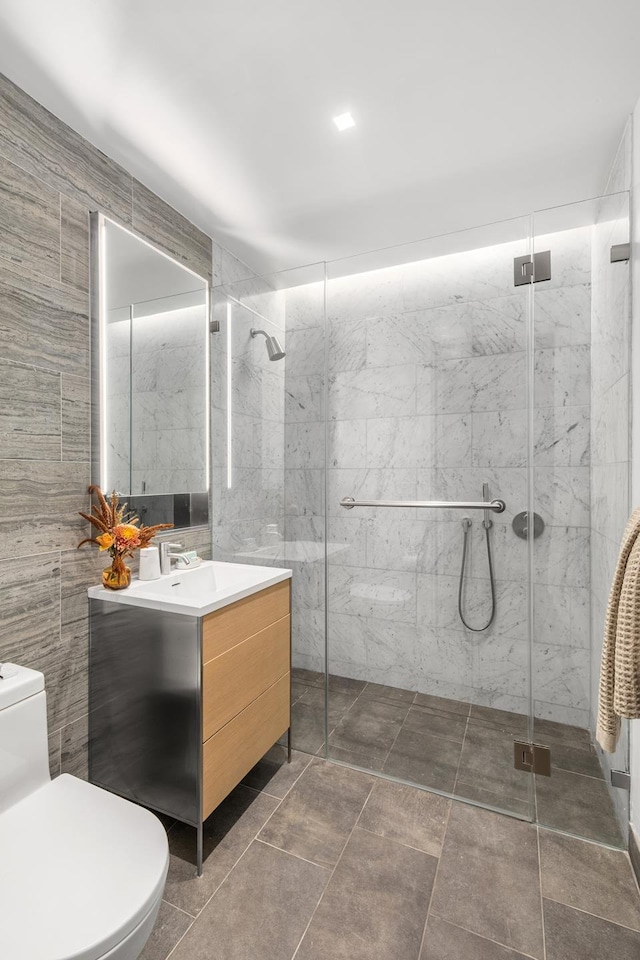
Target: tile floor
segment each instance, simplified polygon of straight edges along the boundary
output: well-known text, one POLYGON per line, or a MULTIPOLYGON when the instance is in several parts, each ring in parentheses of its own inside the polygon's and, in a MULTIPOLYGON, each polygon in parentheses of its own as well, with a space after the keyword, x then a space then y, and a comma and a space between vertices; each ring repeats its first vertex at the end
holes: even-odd
MULTIPOLYGON (((527 817, 530 811, 530 775, 513 768, 513 738, 527 736, 527 719, 522 715, 352 679, 332 676, 329 681, 329 734, 328 757, 393 776, 527 817)), ((608 788, 587 730, 548 721, 536 720, 536 740, 552 747, 552 778, 536 777, 534 787, 537 820, 541 824, 615 846, 624 846, 608 788)), ((324 757, 324 675, 302 670, 295 670, 292 695, 292 724, 294 748, 324 757)))
POLYGON ((171 865, 160 917, 141 960, 334 960, 603 960, 637 960, 640 955, 640 899, 626 854, 414 788, 407 787, 296 751, 289 766, 283 748, 277 745, 207 821, 204 876, 195 877, 195 831, 177 823, 169 826, 171 865))

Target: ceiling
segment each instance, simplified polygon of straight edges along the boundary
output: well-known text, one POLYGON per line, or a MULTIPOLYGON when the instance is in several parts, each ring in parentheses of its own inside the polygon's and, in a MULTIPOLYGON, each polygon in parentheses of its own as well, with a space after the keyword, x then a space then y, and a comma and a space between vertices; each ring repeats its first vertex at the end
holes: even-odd
POLYGON ((250 265, 264 272, 431 236, 601 193, 626 118, 640 94, 640 4, 635 0, 543 0, 518 4, 510 0, 322 0, 180 0, 107 0, 0 0, 0 66, 6 75, 250 265), (338 134, 331 117, 350 109, 357 127, 338 134))

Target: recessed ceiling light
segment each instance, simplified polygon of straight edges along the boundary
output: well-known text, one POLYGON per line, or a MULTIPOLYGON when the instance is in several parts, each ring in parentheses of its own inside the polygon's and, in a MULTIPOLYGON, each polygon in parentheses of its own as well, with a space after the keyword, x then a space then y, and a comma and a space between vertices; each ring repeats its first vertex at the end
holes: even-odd
POLYGON ((333 118, 333 121, 340 132, 355 126, 355 122, 350 112, 347 112, 333 118))

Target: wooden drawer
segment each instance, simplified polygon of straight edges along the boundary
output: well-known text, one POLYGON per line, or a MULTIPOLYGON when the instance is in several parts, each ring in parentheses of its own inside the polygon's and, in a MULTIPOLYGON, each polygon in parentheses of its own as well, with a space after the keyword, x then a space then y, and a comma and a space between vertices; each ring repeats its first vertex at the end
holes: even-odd
POLYGON ((203 741, 205 741, 290 670, 290 617, 286 616, 248 639, 234 646, 223 654, 205 664, 203 671, 203 741))
POLYGON ((221 655, 231 648, 259 632, 271 624, 290 614, 290 581, 286 580, 249 597, 245 598, 206 616, 203 622, 203 664, 221 655))
POLYGON ((290 675, 288 672, 203 744, 203 819, 212 812, 287 729, 290 721, 290 675))

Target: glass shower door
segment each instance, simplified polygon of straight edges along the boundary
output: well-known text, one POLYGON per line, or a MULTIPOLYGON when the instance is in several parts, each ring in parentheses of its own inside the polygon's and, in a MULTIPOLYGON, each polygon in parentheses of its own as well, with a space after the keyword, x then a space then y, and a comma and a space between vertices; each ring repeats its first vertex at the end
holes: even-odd
POLYGON ((530 217, 329 264, 327 286, 327 756, 447 795, 460 797, 526 818, 532 818, 532 776, 514 769, 514 738, 530 739, 531 719, 527 544, 511 529, 514 517, 528 508, 527 400, 529 285, 514 285, 514 258, 531 254, 530 217), (467 508, 413 506, 416 501, 468 502, 467 508), (499 513, 472 506, 499 498, 507 507, 499 513))
POLYGON ((627 788, 612 785, 612 771, 628 772, 628 722, 624 720, 616 753, 604 753, 595 740, 601 655, 605 612, 623 530, 630 512, 629 477, 630 270, 626 245, 629 241, 629 196, 623 192, 534 214, 534 253, 550 250, 551 278, 534 284, 532 387, 531 509, 544 521, 531 545, 533 605, 533 648, 534 740, 550 750, 551 776, 535 776, 537 818, 542 824, 600 842, 624 846, 629 817, 627 788))

